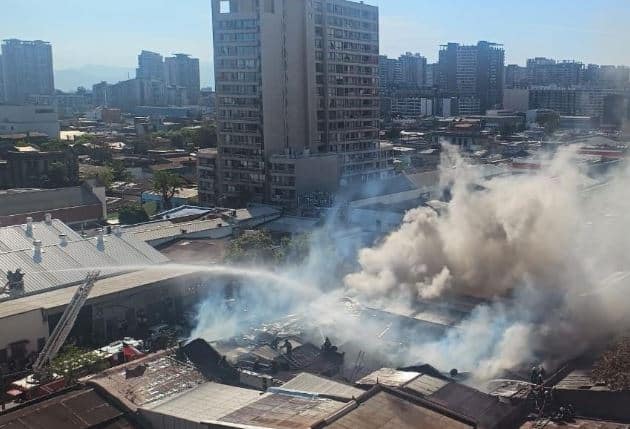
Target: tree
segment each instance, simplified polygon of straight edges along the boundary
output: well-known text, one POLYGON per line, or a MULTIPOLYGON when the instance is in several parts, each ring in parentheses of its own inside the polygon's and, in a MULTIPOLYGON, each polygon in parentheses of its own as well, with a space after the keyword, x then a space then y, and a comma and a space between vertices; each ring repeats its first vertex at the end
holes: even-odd
POLYGON ((195 145, 200 148, 212 148, 217 147, 217 140, 216 125, 203 125, 198 131, 198 140, 195 145))
POLYGON ((86 174, 85 179, 91 179, 96 178, 100 180, 107 189, 110 189, 112 184, 114 181, 112 169, 108 167, 99 167, 99 170, 90 172, 91 173, 86 174))
POLYGON ((65 164, 61 162, 52 162, 49 166, 47 172, 48 185, 53 188, 58 188, 67 185, 69 181, 67 169, 65 164))
POLYGON ((121 207, 118 213, 119 222, 124 225, 131 225, 146 222, 149 220, 149 217, 144 209, 141 205, 137 204, 129 204, 121 207))
POLYGON ((113 160, 109 165, 110 171, 111 169, 112 177, 113 181, 120 182, 127 182, 131 181, 132 176, 126 169, 123 161, 117 160, 113 160))
POLYGON ((164 209, 168 210, 172 208, 172 199, 179 191, 182 187, 182 181, 180 177, 167 171, 159 171, 154 174, 153 181, 153 191, 161 195, 164 209))
POLYGON ((236 239, 231 241, 227 249, 225 258, 228 263, 267 263, 276 262, 279 256, 269 233, 265 231, 257 230, 247 232, 236 239))

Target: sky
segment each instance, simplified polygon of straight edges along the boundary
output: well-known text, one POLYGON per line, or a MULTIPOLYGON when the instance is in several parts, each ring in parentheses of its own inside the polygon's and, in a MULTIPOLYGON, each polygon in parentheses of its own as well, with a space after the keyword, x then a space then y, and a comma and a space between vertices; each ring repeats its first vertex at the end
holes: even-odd
MULTIPOLYGON (((440 44, 448 42, 474 43, 479 39, 505 44, 506 63, 524 64, 525 59, 536 56, 578 60, 588 63, 613 64, 630 64, 630 34, 627 30, 630 20, 630 0, 365 0, 380 7, 381 25, 381 53, 394 57, 405 51, 418 52, 435 62, 440 44)), ((167 54, 185 52, 201 59, 202 85, 211 81, 211 29, 210 0, 115 0, 97 1, 75 0, 1 0, 3 12, 0 16, 0 38, 41 39, 53 43, 54 66, 56 70, 79 70, 91 66, 106 66, 120 69, 117 73, 132 73, 138 52, 145 49, 167 54)))

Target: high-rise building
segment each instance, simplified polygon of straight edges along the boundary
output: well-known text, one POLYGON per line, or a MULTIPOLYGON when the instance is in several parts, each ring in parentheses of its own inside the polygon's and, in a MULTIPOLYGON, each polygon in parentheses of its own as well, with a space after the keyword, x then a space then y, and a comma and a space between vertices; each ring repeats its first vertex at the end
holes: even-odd
POLYGON ((164 81, 165 79, 165 70, 164 61, 162 55, 152 52, 143 50, 138 56, 138 67, 136 70, 136 78, 141 79, 164 81))
POLYGON ((14 104, 24 104, 30 95, 54 95, 54 82, 52 52, 52 47, 48 42, 40 41, 23 41, 15 39, 3 40, 2 47, 2 59, 4 90, 4 98, 7 103, 14 104))
POLYGON ((419 88, 425 86, 426 80, 426 74, 427 62, 426 58, 422 56, 418 53, 414 54, 408 52, 400 56, 398 60, 400 65, 402 85, 419 88))
POLYGON ((528 87, 528 72, 527 68, 514 64, 510 64, 505 67, 505 87, 512 89, 517 89, 519 88, 524 89, 528 87))
POLYGON ((379 83, 381 88, 386 89, 391 88, 401 83, 402 77, 400 63, 397 59, 389 58, 382 54, 379 58, 379 83))
POLYGON ((441 47, 439 55, 439 86, 442 93, 447 96, 455 96, 459 98, 459 115, 482 114, 487 110, 499 106, 502 102, 503 95, 504 65, 504 51, 502 45, 481 40, 477 45, 461 45, 457 43, 450 43, 441 47))
POLYGON ((554 85, 564 87, 568 87, 582 84, 584 81, 584 66, 582 63, 573 61, 558 61, 542 57, 537 57, 532 59, 527 59, 528 84, 536 86, 543 86, 554 85))
POLYGON ((378 8, 345 0, 230 0, 212 0, 219 157, 218 161, 219 179, 217 189, 225 201, 249 200, 258 201, 274 201, 289 205, 308 199, 321 191, 331 192, 340 183, 362 182, 379 177, 387 168, 388 160, 380 151, 378 122, 379 114, 378 82, 379 68, 378 8))
POLYGON ((200 89, 200 72, 199 59, 190 57, 190 55, 182 54, 176 54, 172 57, 167 57, 165 61, 166 81, 168 85, 172 86, 185 88, 189 104, 197 105, 199 101, 200 89))
POLYGON ((427 64, 425 74, 425 87, 432 88, 438 86, 439 82, 439 63, 430 63, 432 64, 427 64))

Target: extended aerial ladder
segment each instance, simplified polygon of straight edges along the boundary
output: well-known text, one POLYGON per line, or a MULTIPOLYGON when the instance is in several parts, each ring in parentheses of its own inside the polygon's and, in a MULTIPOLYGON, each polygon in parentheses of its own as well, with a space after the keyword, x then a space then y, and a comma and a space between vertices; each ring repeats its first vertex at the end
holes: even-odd
POLYGON ((40 380, 44 379, 46 375, 46 367, 55 357, 65 342, 75 323, 80 311, 84 305, 100 273, 99 271, 94 271, 88 273, 84 281, 79 287, 61 317, 32 367, 35 379, 40 380))

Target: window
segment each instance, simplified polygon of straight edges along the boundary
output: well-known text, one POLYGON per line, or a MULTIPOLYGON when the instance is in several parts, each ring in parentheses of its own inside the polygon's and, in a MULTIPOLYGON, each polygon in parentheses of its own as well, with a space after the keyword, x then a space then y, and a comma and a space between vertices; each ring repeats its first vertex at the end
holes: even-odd
POLYGON ((265 0, 265 12, 268 13, 275 13, 275 0, 265 0))
POLYGON ((231 0, 221 0, 220 3, 220 13, 223 14, 227 14, 231 13, 231 0))

